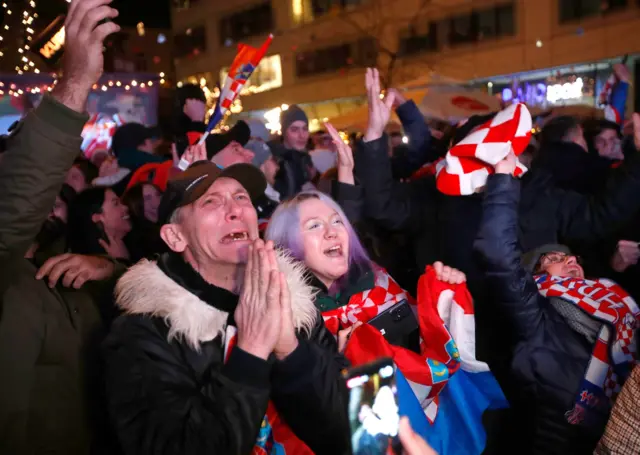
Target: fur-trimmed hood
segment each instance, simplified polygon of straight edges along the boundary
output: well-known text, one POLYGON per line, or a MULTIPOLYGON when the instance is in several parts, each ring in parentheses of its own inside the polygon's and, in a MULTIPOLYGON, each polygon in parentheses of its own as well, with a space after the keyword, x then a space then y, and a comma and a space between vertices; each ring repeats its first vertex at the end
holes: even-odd
MULTIPOLYGON (((179 257, 170 253, 159 260, 163 267, 155 261, 143 260, 129 269, 118 282, 115 291, 116 303, 126 314, 143 314, 163 318, 169 327, 169 340, 176 338, 184 339, 192 348, 198 349, 201 342, 205 342, 224 335, 229 315, 237 303, 238 297, 224 290, 207 283, 189 266, 179 257), (167 262, 174 262, 169 274, 165 273, 167 262), (163 260, 167 257, 171 257, 170 261, 163 260), (225 302, 211 301, 220 300, 225 302)), ((318 313, 314 303, 316 291, 306 282, 304 265, 278 250, 277 258, 280 269, 286 276, 291 295, 294 325, 299 332, 309 334, 317 321, 318 313)))

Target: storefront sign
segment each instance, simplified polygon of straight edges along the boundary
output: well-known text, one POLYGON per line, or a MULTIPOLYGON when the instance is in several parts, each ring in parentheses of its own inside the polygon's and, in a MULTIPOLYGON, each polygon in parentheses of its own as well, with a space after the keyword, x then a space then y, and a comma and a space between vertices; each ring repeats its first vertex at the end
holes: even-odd
POLYGON ((548 105, 561 104, 582 99, 585 95, 584 90, 585 86, 583 78, 579 77, 572 81, 568 81, 563 83, 549 84, 545 82, 527 82, 519 84, 516 88, 510 87, 503 88, 501 94, 504 102, 523 102, 531 106, 536 106, 545 107, 548 105))
POLYGON ((64 50, 65 34, 64 22, 65 16, 59 16, 36 38, 31 46, 31 50, 36 53, 46 62, 50 65, 54 65, 60 58, 64 50))

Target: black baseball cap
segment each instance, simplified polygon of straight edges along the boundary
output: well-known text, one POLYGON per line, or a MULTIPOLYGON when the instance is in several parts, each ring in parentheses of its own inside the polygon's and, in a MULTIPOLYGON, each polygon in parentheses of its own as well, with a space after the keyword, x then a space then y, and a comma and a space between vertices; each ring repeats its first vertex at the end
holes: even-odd
POLYGON ((113 136, 111 147, 116 157, 120 151, 136 149, 148 139, 160 137, 160 132, 157 128, 151 127, 147 127, 138 123, 127 123, 117 128, 113 136))
POLYGON ((251 131, 249 125, 243 121, 238 121, 228 132, 216 134, 212 134, 207 137, 206 141, 207 155, 209 160, 226 147, 232 142, 237 142, 244 147, 249 142, 251 135, 251 131))
POLYGON ((166 190, 163 194, 158 210, 158 218, 161 225, 167 224, 172 215, 178 208, 186 206, 195 202, 203 195, 217 179, 222 177, 231 178, 238 181, 247 191, 253 202, 263 195, 267 185, 266 180, 262 172, 251 164, 236 164, 223 169, 209 161, 199 161, 190 166, 186 171, 168 180, 166 190))

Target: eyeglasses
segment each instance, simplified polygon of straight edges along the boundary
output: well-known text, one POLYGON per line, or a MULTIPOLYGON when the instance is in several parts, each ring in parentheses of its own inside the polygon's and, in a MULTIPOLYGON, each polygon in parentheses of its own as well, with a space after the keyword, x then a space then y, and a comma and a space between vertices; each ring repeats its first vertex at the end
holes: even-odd
POLYGON ((537 265, 536 270, 540 271, 542 267, 544 267, 555 264, 566 263, 570 258, 574 258, 578 264, 582 265, 582 260, 579 256, 571 255, 565 253, 555 252, 545 254, 541 258, 537 265))

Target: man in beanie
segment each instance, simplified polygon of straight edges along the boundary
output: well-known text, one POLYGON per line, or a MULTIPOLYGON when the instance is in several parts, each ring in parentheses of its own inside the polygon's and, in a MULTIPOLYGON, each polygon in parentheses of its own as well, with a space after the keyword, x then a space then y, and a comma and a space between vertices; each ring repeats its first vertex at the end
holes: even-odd
POLYGON ((482 261, 487 284, 492 297, 484 304, 490 305, 494 315, 503 317, 501 335, 512 354, 509 376, 513 387, 509 397, 517 426, 516 430, 522 454, 591 454, 603 432, 612 406, 612 391, 622 386, 636 360, 635 329, 640 326, 640 311, 634 300, 619 286, 609 280, 599 279, 586 279, 578 258, 564 245, 542 245, 522 257, 518 241, 520 192, 521 180, 512 177, 516 161, 513 155, 496 165, 496 173, 487 181, 480 229, 474 246, 482 261))
POLYGON ((290 198, 302 190, 305 184, 309 184, 316 172, 307 149, 309 137, 308 119, 304 111, 296 104, 281 113, 280 120, 282 135, 282 143, 271 143, 272 151, 281 162, 281 167, 276 179, 275 188, 284 199, 290 198))
POLYGON ((260 171, 248 164, 238 164, 222 169, 208 161, 199 161, 169 181, 159 208, 160 235, 170 250, 155 261, 141 261, 124 275, 116 288, 116 303, 126 314, 114 322, 112 331, 105 343, 106 378, 109 412, 124 453, 149 454, 161 452, 166 455, 215 453, 226 454, 273 453, 272 449, 300 454, 279 438, 293 433, 308 445, 309 453, 338 455, 348 453, 347 389, 339 371, 347 366, 313 301, 313 290, 305 283, 303 271, 272 246, 258 239, 257 213, 251 202, 264 193, 266 183, 260 171))

